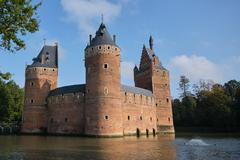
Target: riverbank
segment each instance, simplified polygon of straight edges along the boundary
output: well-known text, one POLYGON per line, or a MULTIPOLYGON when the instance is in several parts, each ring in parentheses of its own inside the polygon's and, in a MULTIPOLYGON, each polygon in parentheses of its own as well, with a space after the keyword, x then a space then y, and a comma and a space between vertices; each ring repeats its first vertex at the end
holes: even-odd
POLYGON ((204 127, 175 127, 175 132, 176 136, 217 136, 222 137, 220 136, 235 137, 240 137, 240 128, 228 128, 227 130, 222 128, 204 127))

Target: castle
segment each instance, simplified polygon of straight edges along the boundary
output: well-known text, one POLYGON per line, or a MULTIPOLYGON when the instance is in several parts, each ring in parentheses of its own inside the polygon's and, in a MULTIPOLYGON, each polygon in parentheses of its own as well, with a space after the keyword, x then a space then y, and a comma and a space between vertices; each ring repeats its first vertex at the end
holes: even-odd
POLYGON ((133 71, 134 77, 135 87, 122 85, 120 81, 120 49, 116 42, 116 36, 111 37, 105 25, 102 22, 94 38, 90 35, 88 44, 85 49, 86 84, 80 84, 61 87, 57 88, 58 72, 58 46, 52 46, 44 45, 38 56, 33 59, 32 65, 27 65, 25 73, 25 95, 21 133, 42 133, 68 135, 108 136, 119 136, 132 135, 164 133, 174 133, 172 110, 169 82, 169 71, 163 67, 153 48, 153 39, 151 36, 149 42, 150 47, 143 46, 140 63, 139 67, 135 66, 133 71))

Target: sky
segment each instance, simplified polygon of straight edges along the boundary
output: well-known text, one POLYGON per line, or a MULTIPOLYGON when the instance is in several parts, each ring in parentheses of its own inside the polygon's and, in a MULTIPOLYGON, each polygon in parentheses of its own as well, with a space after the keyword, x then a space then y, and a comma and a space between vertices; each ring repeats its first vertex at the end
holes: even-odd
POLYGON ((186 75, 192 84, 198 83, 200 79, 207 80, 212 80, 217 83, 223 83, 232 79, 240 80, 240 0, 193 0, 145 0, 44 0, 42 6, 38 9, 38 14, 40 21, 40 27, 38 32, 23 37, 27 45, 26 49, 13 54, 0 49, 0 70, 3 72, 10 72, 14 75, 13 79, 23 88, 25 79, 24 75, 26 65, 32 63, 32 58, 37 56, 44 44, 44 38, 47 45, 53 45, 56 41, 59 45, 59 76, 58 87, 68 85, 85 83, 84 51, 89 39, 88 34, 94 35, 101 22, 101 16, 103 13, 103 20, 111 34, 117 35, 117 43, 121 50, 121 80, 123 84, 134 85, 133 76, 133 66, 139 65, 143 44, 148 45, 149 36, 152 35, 154 39, 154 50, 156 54, 160 59, 164 67, 170 71, 171 87, 171 92, 173 97, 179 97, 178 84, 180 75, 186 75))

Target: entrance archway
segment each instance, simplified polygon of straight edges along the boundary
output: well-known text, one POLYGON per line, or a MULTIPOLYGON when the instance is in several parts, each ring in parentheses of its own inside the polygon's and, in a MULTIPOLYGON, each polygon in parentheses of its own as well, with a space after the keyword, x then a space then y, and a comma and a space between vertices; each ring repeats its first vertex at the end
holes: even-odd
POLYGON ((154 128, 153 129, 153 136, 157 135, 156 134, 156 132, 154 128))
POLYGON ((138 128, 137 127, 136 132, 137 137, 141 136, 140 135, 140 129, 138 128))

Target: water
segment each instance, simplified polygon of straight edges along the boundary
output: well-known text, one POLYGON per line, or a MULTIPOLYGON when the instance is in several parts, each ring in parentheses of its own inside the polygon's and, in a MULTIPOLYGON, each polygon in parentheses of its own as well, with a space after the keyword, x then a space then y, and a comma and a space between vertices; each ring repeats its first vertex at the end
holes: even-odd
POLYGON ((134 137, 116 138, 103 138, 99 139, 95 138, 65 137, 55 137, 33 136, 0 136, 0 160, 66 160, 78 160, 83 159, 96 160, 123 160, 127 159, 132 160, 153 160, 157 159, 168 160, 173 160, 177 159, 184 160, 192 159, 201 160, 207 159, 214 160, 240 160, 240 138, 216 137, 199 137, 195 138, 189 137, 160 136, 155 137, 151 136, 147 138, 143 136, 139 138, 134 137))

